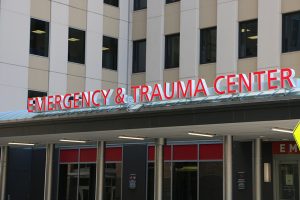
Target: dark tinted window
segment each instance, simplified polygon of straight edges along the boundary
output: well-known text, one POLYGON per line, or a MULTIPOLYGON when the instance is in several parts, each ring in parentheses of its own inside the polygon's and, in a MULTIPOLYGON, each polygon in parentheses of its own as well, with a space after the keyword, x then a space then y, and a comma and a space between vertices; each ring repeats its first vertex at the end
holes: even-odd
POLYGON ((113 70, 117 70, 118 60, 118 40, 114 38, 104 36, 103 38, 103 42, 102 53, 103 51, 102 64, 103 68, 111 69, 113 70))
POLYGON ((283 52, 298 51, 300 50, 300 12, 297 12, 295 13, 284 14, 283 17, 283 26, 282 30, 283 30, 282 49, 283 52))
POLYGON ((166 69, 170 68, 174 68, 179 67, 180 46, 180 34, 176 34, 172 35, 169 35, 165 37, 165 67, 166 69))
POLYGON ((47 92, 36 91, 32 90, 28 90, 28 98, 38 97, 42 97, 47 96, 47 92))
POLYGON ((257 43, 258 39, 257 34, 257 20, 250 20, 252 21, 240 22, 239 33, 239 58, 254 57, 258 56, 257 55, 257 43))
POLYGON ((119 0, 104 0, 104 3, 107 4, 118 7, 119 5, 119 0))
POLYGON ((200 62, 201 64, 210 63, 216 62, 216 40, 217 30, 215 26, 214 28, 202 29, 200 35, 200 62))
POLYGON ((201 196, 201 200, 222 200, 223 198, 223 162, 200 162, 199 165, 199 195, 201 196))
POLYGON ((139 10, 147 8, 147 0, 134 0, 134 10, 139 10))
POLYGON ((138 41, 134 41, 133 44, 133 73, 144 72, 145 72, 146 66, 146 40, 142 40, 138 41))
POLYGON ((49 38, 49 23, 47 22, 35 19, 31 19, 30 39, 30 54, 32 54, 42 56, 48 56, 49 38))
POLYGON ((68 50, 68 61, 77 63, 84 64, 85 62, 85 33, 84 31, 71 28, 69 28, 68 50))
POLYGON ((187 162, 185 163, 174 163, 173 166, 173 200, 181 200, 185 199, 186 200, 197 200, 197 173, 198 171, 196 162, 187 162))
POLYGON ((166 0, 166 4, 176 2, 181 0, 166 0))

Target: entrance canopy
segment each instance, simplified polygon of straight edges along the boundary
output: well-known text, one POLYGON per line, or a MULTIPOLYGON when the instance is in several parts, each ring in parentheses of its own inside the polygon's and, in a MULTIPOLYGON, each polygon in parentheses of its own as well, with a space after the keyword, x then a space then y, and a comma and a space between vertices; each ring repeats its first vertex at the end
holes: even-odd
POLYGON ((186 133, 193 131, 194 132, 215 134, 214 140, 221 140, 223 135, 232 135, 242 140, 247 140, 259 137, 269 140, 292 139, 291 134, 273 132, 271 128, 278 128, 293 129, 300 118, 300 98, 298 89, 293 90, 286 90, 262 92, 255 94, 236 95, 213 97, 201 97, 194 99, 177 100, 165 102, 157 102, 140 104, 129 106, 124 105, 95 108, 39 113, 27 113, 27 111, 8 112, 0 114, 0 145, 4 145, 10 142, 31 142, 39 144, 50 143, 50 142, 59 143, 58 140, 63 138, 70 139, 79 139, 91 141, 103 140, 117 142, 126 142, 129 140, 119 140, 118 135, 129 136, 143 137, 149 140, 162 137, 174 140, 207 140, 207 138, 191 136, 186 133))

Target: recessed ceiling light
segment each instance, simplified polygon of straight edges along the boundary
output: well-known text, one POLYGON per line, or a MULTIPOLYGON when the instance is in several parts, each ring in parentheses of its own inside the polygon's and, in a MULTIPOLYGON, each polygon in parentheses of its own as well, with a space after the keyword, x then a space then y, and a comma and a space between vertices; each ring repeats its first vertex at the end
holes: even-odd
POLYGON ((145 138, 139 137, 125 136, 118 136, 119 139, 125 139, 134 140, 138 140, 142 141, 146 139, 145 138))
POLYGON ((8 145, 12 145, 21 146, 34 146, 35 144, 30 143, 26 143, 14 142, 9 142, 8 145))
POLYGON ((293 130, 289 129, 279 128, 274 127, 273 129, 272 127, 272 131, 278 132, 289 133, 293 133, 293 130))
POLYGON ((45 34, 47 32, 42 30, 37 29, 37 30, 32 31, 33 33, 38 34, 45 34))
POLYGON ((69 38, 68 40, 71 42, 75 42, 81 40, 77 38, 69 38))
POLYGON ((217 136, 214 134, 205 133, 193 132, 189 132, 188 134, 192 136, 208 137, 210 137, 211 138, 217 136))
POLYGON ((62 142, 75 143, 87 143, 87 141, 79 140, 75 140, 65 139, 61 139, 58 141, 62 142))
POLYGON ((253 40, 258 39, 258 36, 249 36, 248 39, 252 39, 253 40))
POLYGON ((110 49, 111 48, 106 47, 102 47, 102 51, 106 51, 110 49))

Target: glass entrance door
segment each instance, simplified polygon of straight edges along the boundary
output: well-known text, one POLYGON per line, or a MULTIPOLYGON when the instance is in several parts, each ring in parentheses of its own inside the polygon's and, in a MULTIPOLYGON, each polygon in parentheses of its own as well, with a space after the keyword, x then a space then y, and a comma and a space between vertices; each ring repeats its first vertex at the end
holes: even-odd
POLYGON ((277 200, 299 200, 299 190, 300 192, 299 183, 299 160, 292 160, 294 161, 289 160, 285 161, 279 159, 276 163, 276 177, 277 181, 276 186, 277 200))

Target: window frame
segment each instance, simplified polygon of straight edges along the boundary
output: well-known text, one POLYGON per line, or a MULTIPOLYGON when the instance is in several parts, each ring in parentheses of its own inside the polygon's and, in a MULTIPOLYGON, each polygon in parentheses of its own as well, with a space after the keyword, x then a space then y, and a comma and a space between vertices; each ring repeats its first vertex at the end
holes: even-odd
POLYGON ((180 63, 180 33, 175 33, 173 34, 165 35, 165 48, 164 52, 165 50, 164 59, 164 69, 170 69, 179 68, 180 66, 179 67, 180 63), (169 42, 168 39, 175 37, 177 37, 178 35, 178 48, 179 46, 178 51, 178 66, 167 66, 167 55, 168 53, 167 42, 169 42))
MULTIPOLYGON (((239 23, 238 34, 238 59, 254 58, 257 57, 258 53, 258 47, 256 44, 256 50, 255 55, 247 55, 247 52, 246 55, 244 56, 241 55, 242 49, 241 43, 242 37, 241 26, 244 24, 246 24, 246 28, 248 25, 248 23, 256 22, 256 36, 258 36, 258 20, 257 18, 255 19, 248 20, 244 21, 240 21, 239 23)), ((256 40, 256 41, 258 45, 258 37, 256 40)), ((246 42, 245 48, 247 49, 247 44, 246 42)), ((246 34, 247 32, 247 27, 246 29, 246 34)), ((245 36, 248 37, 248 36, 249 35, 245 36)))
POLYGON ((165 4, 169 4, 174 3, 181 1, 182 0, 166 0, 165 3, 165 4))
MULTIPOLYGON (((146 57, 147 55, 146 50, 146 46, 147 44, 146 39, 141 39, 143 40, 137 40, 133 41, 133 46, 132 61, 132 73, 142 73, 146 72, 146 57), (144 63, 145 63, 143 68, 144 68, 143 70, 139 69, 141 68, 140 65, 138 65, 139 62, 136 63, 135 60, 136 60, 135 57, 137 52, 139 53, 142 51, 137 51, 136 53, 135 49, 136 51, 135 46, 136 44, 140 44, 141 42, 145 42, 145 59, 144 63)), ((137 57, 139 57, 138 55, 137 57)))
POLYGON ((134 0, 134 11, 143 10, 143 9, 147 9, 147 0, 134 0), (145 6, 141 6, 141 5, 137 3, 139 1, 146 1, 146 5, 145 6))
POLYGON ((29 54, 37 56, 45 57, 49 57, 50 41, 50 22, 45 20, 40 19, 32 17, 30 19, 30 39, 29 44, 30 42, 29 47, 29 54), (32 50, 32 36, 33 32, 32 27, 32 21, 37 21, 44 22, 46 25, 46 34, 47 34, 46 38, 47 48, 45 48, 45 50, 46 52, 42 54, 36 53, 35 54, 32 50))
POLYGON ((103 3, 111 6, 118 7, 119 7, 119 0, 115 0, 116 2, 117 3, 109 2, 107 1, 113 1, 111 0, 104 0, 103 3))
POLYGON ((200 53, 199 60, 200 58, 199 63, 202 64, 207 64, 216 63, 217 59, 217 26, 213 26, 215 27, 211 27, 200 29, 200 53), (207 61, 207 59, 205 59, 206 61, 204 62, 202 58, 203 46, 203 32, 206 31, 212 31, 210 30, 215 30, 216 34, 214 35, 216 35, 215 42, 215 55, 216 55, 214 60, 210 61, 207 61))
POLYGON ((103 35, 102 50, 102 68, 105 69, 109 70, 118 71, 118 65, 119 51, 118 53, 119 49, 119 40, 118 38, 110 37, 112 36, 103 35), (104 44, 104 40, 105 38, 112 39, 116 41, 116 48, 114 48, 114 51, 116 51, 111 53, 116 53, 116 55, 113 55, 112 58, 113 58, 112 62, 112 66, 105 66, 104 63, 104 54, 105 52, 103 50, 104 44))
MULTIPOLYGON (((283 13, 282 16, 282 42, 281 40, 282 44, 282 50, 281 48, 282 53, 286 53, 300 51, 300 45, 294 49, 290 48, 285 41, 285 38, 287 38, 285 34, 286 34, 285 28, 286 24, 286 22, 285 17, 296 14, 298 14, 300 18, 300 11, 295 11, 293 12, 283 13)), ((300 36, 299 34, 299 39, 298 39, 300 42, 300 36)))
POLYGON ((84 30, 72 27, 69 27, 68 32, 68 62, 84 65, 85 65, 86 57, 86 31, 84 30), (78 60, 80 61, 74 60, 70 60, 70 45, 71 45, 73 44, 69 42, 73 42, 69 40, 70 38, 70 30, 73 30, 83 32, 83 36, 84 36, 83 40, 79 41, 81 42, 82 41, 84 42, 83 47, 83 52, 82 59, 84 60, 78 60))

